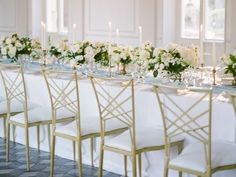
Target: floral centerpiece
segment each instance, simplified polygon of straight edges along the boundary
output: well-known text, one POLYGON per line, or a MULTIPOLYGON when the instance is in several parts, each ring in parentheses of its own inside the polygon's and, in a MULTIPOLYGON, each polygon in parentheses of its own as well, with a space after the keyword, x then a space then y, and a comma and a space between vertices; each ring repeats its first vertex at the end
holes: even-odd
POLYGON ((234 78, 234 80, 232 82, 233 85, 236 86, 236 50, 231 54, 229 55, 226 61, 226 65, 227 65, 225 69, 225 73, 228 74, 232 74, 234 78))
POLYGON ((147 41, 140 47, 133 48, 131 51, 131 57, 133 61, 133 62, 136 66, 137 72, 141 74, 144 74, 148 67, 149 61, 153 59, 154 57, 154 49, 155 49, 151 42, 147 41))
POLYGON ((39 59, 43 56, 43 52, 41 46, 41 44, 38 39, 31 39, 31 46, 32 48, 30 56, 34 59, 39 59))
POLYGON ((149 70, 153 71, 153 76, 156 77, 158 76, 163 77, 173 77, 175 81, 176 80, 181 80, 181 73, 186 69, 190 67, 194 64, 197 59, 197 54, 195 50, 195 48, 190 48, 182 46, 175 44, 170 44, 167 49, 155 49, 154 54, 155 59, 150 60, 148 68, 149 70))
POLYGON ((85 62, 85 60, 83 52, 84 51, 83 44, 82 42, 78 42, 72 45, 70 51, 71 49, 71 53, 72 57, 70 58, 69 56, 70 61, 70 65, 73 67, 77 66, 78 65, 84 64, 85 62))
POLYGON ((118 46, 114 46, 113 45, 111 54, 112 62, 113 62, 117 64, 121 64, 122 65, 122 69, 121 73, 124 74, 128 73, 127 72, 126 69, 126 66, 132 62, 132 59, 130 53, 131 49, 127 47, 118 46))
POLYGON ((108 44, 106 43, 97 42, 92 45, 95 47, 96 51, 96 53, 94 57, 96 63, 98 63, 102 65, 103 66, 109 66, 109 59, 108 48, 108 44))
POLYGON ((72 47, 71 52, 72 50, 72 57, 70 61, 70 63, 78 65, 81 65, 85 63, 90 64, 92 70, 93 66, 94 61, 95 63, 95 55, 97 54, 97 50, 93 43, 88 41, 83 41, 81 42, 75 43, 72 47))
POLYGON ((59 59, 64 58, 62 57, 67 55, 66 54, 69 50, 68 40, 64 39, 66 40, 59 41, 61 42, 57 44, 59 45, 52 46, 54 45, 50 46, 49 50, 49 54, 52 56, 53 56, 59 59))
POLYGON ((5 37, 1 43, 1 54, 5 57, 10 59, 14 62, 17 62, 20 56, 24 55, 24 57, 27 56, 35 56, 40 54, 41 46, 39 42, 33 39, 31 39, 27 37, 21 37, 17 34, 15 33, 8 37, 5 37))
POLYGON ((23 47, 20 37, 19 38, 18 34, 12 34, 11 36, 5 37, 1 43, 1 54, 5 57, 10 59, 15 62, 17 61, 18 57, 22 52, 23 48, 24 50, 24 45, 23 47))

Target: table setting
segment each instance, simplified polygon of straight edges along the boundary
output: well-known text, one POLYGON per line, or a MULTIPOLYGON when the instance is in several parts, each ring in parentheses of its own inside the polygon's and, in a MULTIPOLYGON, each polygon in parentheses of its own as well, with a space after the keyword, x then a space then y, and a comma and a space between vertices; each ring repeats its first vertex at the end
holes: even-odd
MULTIPOLYGON (((189 89, 198 88, 212 89, 213 93, 213 137, 217 139, 222 139, 230 141, 236 141, 236 121, 232 106, 228 97, 228 93, 236 93, 234 68, 236 65, 236 55, 233 53, 221 60, 220 66, 216 65, 216 56, 213 54, 213 66, 204 66, 201 59, 199 59, 199 51, 197 46, 186 46, 175 44, 170 44, 165 48, 156 48, 149 42, 140 43, 139 47, 120 46, 118 38, 116 43, 83 41, 70 44, 67 40, 63 40, 56 45, 51 44, 46 47, 44 36, 41 43, 34 39, 20 37, 17 33, 5 38, 1 44, 1 65, 21 65, 25 73, 25 77, 29 98, 33 101, 44 106, 46 105, 50 106, 48 95, 45 90, 46 86, 43 80, 42 71, 52 70, 70 72, 75 72, 83 78, 80 82, 81 98, 81 114, 94 116, 98 115, 95 98, 89 78, 92 77, 116 79, 121 80, 112 85, 108 83, 103 83, 111 86, 111 90, 126 84, 125 80, 134 79, 137 122, 136 126, 142 129, 155 125, 162 126, 162 122, 160 118, 160 112, 157 108, 157 103, 154 96, 153 86, 158 85, 163 85, 171 87, 178 87, 182 90, 176 93, 184 105, 185 100, 194 99, 194 95, 189 92, 189 89), (144 109, 143 102, 146 104, 144 109)), ((160 176, 163 172, 163 163, 156 159, 163 159, 163 152, 152 152, 144 155, 143 164, 143 176, 155 177, 160 176), (157 158, 153 158, 154 153, 157 158)), ((107 153, 107 159, 113 160, 106 164, 103 168, 113 172, 122 174, 122 170, 117 164, 122 160, 117 156, 111 153, 107 153)), ((58 144, 67 149, 63 151, 58 150, 55 154, 72 159, 71 148, 66 141, 58 144)), ((88 163, 89 154, 86 149, 89 147, 88 142, 84 141, 83 145, 84 163, 88 163)), ((96 154, 95 161, 95 165, 98 166, 99 152, 99 141, 95 141, 94 146, 96 154)), ((45 129, 41 133, 42 149, 47 150, 45 143, 45 129)), ((21 142, 23 137, 21 136, 22 130, 17 128, 16 133, 16 141, 21 142)), ((230 171, 217 175, 220 177, 228 173, 233 175, 236 171, 230 171)), ((186 143, 191 142, 191 138, 186 137, 186 143)), ((169 176, 175 176, 175 172, 171 172, 169 176)), ((31 140, 35 136, 33 130, 31 140)), ((173 149, 173 154, 176 154, 176 149, 173 149)), ((142 28, 138 28, 141 34, 142 28)), ((167 92, 171 95, 171 90, 167 92)), ((127 173, 131 173, 130 168, 127 173)), ((67 78, 57 81, 60 82, 67 78)), ((117 38, 119 37, 119 33, 117 33, 117 38)))

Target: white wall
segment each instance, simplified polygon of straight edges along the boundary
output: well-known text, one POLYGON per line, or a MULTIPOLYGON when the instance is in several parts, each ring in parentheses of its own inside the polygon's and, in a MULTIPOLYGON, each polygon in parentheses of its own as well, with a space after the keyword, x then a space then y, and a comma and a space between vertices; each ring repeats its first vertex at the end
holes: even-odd
POLYGON ((29 16, 28 15, 28 0, 0 0, 0 37, 1 37, 10 33, 17 32, 22 35, 28 35, 29 28, 28 23, 29 25, 28 20, 29 16))
POLYGON ((227 52, 229 52, 236 48, 236 18, 235 20, 236 16, 236 1, 234 0, 227 0, 227 9, 228 7, 227 16, 228 17, 227 24, 227 29, 226 40, 227 48, 227 52))
POLYGON ((86 1, 78 0, 71 0, 70 11, 71 12, 70 16, 72 17, 71 24, 75 23, 79 23, 80 34, 78 35, 78 39, 86 39, 98 41, 106 41, 108 37, 108 21, 112 21, 113 31, 113 38, 115 42, 115 31, 117 27, 120 31, 120 42, 124 44, 133 45, 138 45, 138 27, 140 24, 143 28, 143 40, 149 40, 154 43, 156 43, 156 38, 158 30, 156 29, 157 25, 157 16, 156 9, 158 0, 147 0, 138 0, 84 0, 86 1), (77 19, 73 18, 77 16, 77 19))
MULTIPOLYGON (((71 30, 73 22, 77 24, 77 40, 89 39, 96 41, 107 41, 107 36, 108 20, 112 21, 114 30, 113 37, 115 42, 115 29, 120 28, 120 42, 129 45, 138 45, 138 26, 143 25, 143 40, 148 40, 157 46, 165 45, 170 42, 176 42, 185 44, 189 44, 193 43, 198 44, 198 40, 186 40, 180 38, 180 26, 178 21, 180 17, 180 0, 100 0, 68 0, 70 9, 69 20, 70 25, 69 27, 71 30)), ((46 21, 45 16, 45 0, 0 0, 0 36, 15 32, 25 35, 27 34, 35 37, 39 37, 40 31, 40 20, 46 21)), ((235 36, 236 26, 235 19, 236 13, 235 9, 236 5, 236 0, 226 0, 227 2, 226 52, 229 52, 236 47, 236 34, 235 36)), ((218 49, 219 55, 224 52, 224 44, 219 44, 218 49)), ((206 49, 210 51, 210 45, 206 43, 206 49)), ((71 34, 69 33, 69 38, 71 38, 71 34)))

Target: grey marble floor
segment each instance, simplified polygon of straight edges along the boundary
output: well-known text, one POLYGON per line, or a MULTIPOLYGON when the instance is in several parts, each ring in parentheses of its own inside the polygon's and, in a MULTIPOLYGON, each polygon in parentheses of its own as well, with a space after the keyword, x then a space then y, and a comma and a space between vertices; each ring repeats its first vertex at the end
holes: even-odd
MULTIPOLYGON (((11 148, 10 155, 10 161, 8 162, 5 161, 5 144, 4 140, 0 137, 0 177, 48 177, 50 173, 50 153, 42 151, 38 152, 37 150, 32 148, 30 149, 31 161, 31 171, 29 172, 26 171, 25 148, 26 147, 22 145, 17 143, 11 143, 10 148, 11 148)), ((56 156, 55 157, 55 177, 73 177, 78 176, 77 162, 66 159, 56 156)), ((83 165, 83 177, 97 177, 98 168, 89 166, 87 165, 83 165)), ((110 172, 104 171, 103 177, 121 177, 121 176, 110 172)))

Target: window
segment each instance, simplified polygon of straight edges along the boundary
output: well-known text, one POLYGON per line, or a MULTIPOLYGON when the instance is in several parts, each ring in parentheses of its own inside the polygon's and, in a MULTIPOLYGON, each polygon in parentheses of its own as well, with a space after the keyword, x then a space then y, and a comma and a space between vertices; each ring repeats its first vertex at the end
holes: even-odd
POLYGON ((68 32, 68 0, 46 0, 47 10, 47 30, 48 32, 59 33, 64 33, 68 32))
POLYGON ((205 38, 208 39, 214 39, 223 40, 224 38, 225 19, 225 1, 223 0, 206 0, 205 3, 206 3, 205 6, 206 9, 205 14, 205 38))
POLYGON ((182 0, 182 36, 186 38, 197 38, 199 35, 200 16, 200 0, 182 0))
POLYGON ((225 20, 225 0, 203 0, 205 1, 197 0, 182 0, 182 8, 181 13, 182 11, 181 20, 181 36, 184 38, 191 38, 195 39, 199 38, 199 34, 200 24, 203 24, 204 28, 204 31, 203 29, 205 39, 210 40, 224 40, 225 20))

